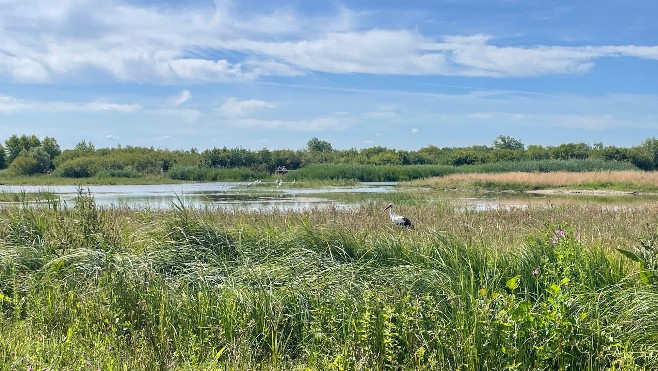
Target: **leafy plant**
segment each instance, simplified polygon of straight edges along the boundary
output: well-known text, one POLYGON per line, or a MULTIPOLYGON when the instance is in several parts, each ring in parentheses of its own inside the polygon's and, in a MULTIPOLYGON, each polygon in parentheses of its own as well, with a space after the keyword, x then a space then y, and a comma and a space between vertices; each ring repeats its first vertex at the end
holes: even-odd
POLYGON ((617 251, 627 258, 640 264, 639 276, 641 281, 646 284, 658 286, 658 230, 656 230, 650 225, 646 225, 646 236, 640 239, 639 244, 640 246, 638 250, 634 251, 621 248, 616 248, 617 251))

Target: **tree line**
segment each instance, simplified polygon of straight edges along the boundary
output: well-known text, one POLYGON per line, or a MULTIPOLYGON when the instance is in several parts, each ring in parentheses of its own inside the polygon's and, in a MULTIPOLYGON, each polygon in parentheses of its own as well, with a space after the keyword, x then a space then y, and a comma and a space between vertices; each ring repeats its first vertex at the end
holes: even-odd
POLYGON ((49 173, 62 177, 79 178, 99 176, 120 177, 138 177, 150 174, 180 173, 180 169, 246 169, 263 173, 272 173, 279 165, 294 170, 313 164, 396 165, 444 165, 457 166, 533 160, 579 160, 594 159, 608 161, 626 162, 646 171, 658 169, 658 138, 650 138, 633 147, 604 146, 601 142, 590 145, 586 143, 566 143, 555 146, 525 145, 517 139, 502 135, 497 137, 490 146, 478 145, 463 147, 440 147, 432 145, 415 150, 402 150, 378 146, 360 149, 337 150, 327 141, 312 137, 304 149, 270 149, 250 150, 242 148, 216 148, 199 151, 195 149, 185 150, 156 149, 152 147, 119 146, 112 148, 96 148, 92 143, 83 140, 73 148, 62 150, 54 137, 39 138, 34 135, 11 135, 0 147, 0 168, 14 175, 31 175, 49 173))

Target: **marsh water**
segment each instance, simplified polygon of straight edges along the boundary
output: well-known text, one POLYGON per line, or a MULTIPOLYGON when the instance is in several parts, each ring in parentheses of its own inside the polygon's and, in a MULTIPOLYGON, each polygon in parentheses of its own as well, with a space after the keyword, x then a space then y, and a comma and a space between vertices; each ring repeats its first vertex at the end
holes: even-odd
POLYGON ((189 207, 216 207, 239 210, 300 210, 330 206, 340 208, 350 208, 372 199, 377 199, 375 195, 395 192, 395 183, 365 183, 351 187, 296 188, 271 182, 205 182, 199 183, 140 185, 115 185, 63 186, 1 186, 0 192, 15 193, 50 193, 59 197, 62 202, 73 204, 79 192, 91 194, 98 206, 124 206, 142 208, 167 208, 182 204, 189 207))
MULTIPOLYGON (((0 186, 0 192, 17 193, 23 192, 28 193, 48 192, 58 197, 61 201, 73 205, 79 192, 90 193, 98 206, 121 206, 135 208, 170 208, 176 205, 184 205, 188 207, 221 208, 241 211, 302 210, 327 207, 340 208, 354 208, 367 203, 403 203, 452 202, 476 210, 504 210, 526 208, 532 205, 552 205, 568 198, 573 200, 574 196, 567 197, 558 195, 508 192, 458 192, 454 191, 418 190, 412 192, 399 190, 397 183, 391 182, 362 183, 351 187, 338 187, 296 188, 294 184, 269 182, 204 182, 197 183, 142 185, 93 185, 81 187, 72 185, 68 186, 0 186)), ((658 196, 599 196, 577 196, 584 202, 599 203, 609 206, 643 203, 658 203, 658 196)))

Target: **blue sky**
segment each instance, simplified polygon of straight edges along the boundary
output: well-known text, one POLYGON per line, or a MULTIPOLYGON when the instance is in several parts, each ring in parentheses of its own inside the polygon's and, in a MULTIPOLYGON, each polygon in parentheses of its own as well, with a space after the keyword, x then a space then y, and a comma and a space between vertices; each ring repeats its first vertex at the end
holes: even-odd
POLYGON ((432 145, 443 147, 490 145, 498 135, 510 135, 526 144, 555 145, 572 142, 598 143, 629 147, 658 135, 658 1, 586 0, 576 1, 514 0, 358 1, 102 0, 62 0, 55 9, 49 0, 0 0, 0 140, 23 134, 55 137, 62 148, 71 148, 84 139, 97 147, 136 146, 190 150, 223 147, 302 149, 312 136, 328 141, 337 149, 379 146, 413 150, 432 145))

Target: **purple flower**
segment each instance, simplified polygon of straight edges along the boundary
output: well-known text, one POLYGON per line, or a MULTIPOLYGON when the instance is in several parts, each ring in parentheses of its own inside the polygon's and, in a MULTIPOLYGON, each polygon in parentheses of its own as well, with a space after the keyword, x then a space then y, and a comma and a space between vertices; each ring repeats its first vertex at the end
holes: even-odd
POLYGON ((555 230, 554 231, 555 234, 560 236, 561 237, 565 237, 566 233, 564 230, 557 229, 555 230))
POLYGON ((532 275, 536 277, 537 276, 538 276, 540 272, 540 268, 539 267, 535 268, 532 272, 532 275))
POLYGON ((553 238, 552 236, 551 242, 554 244, 558 242, 558 239, 555 235, 553 238))

